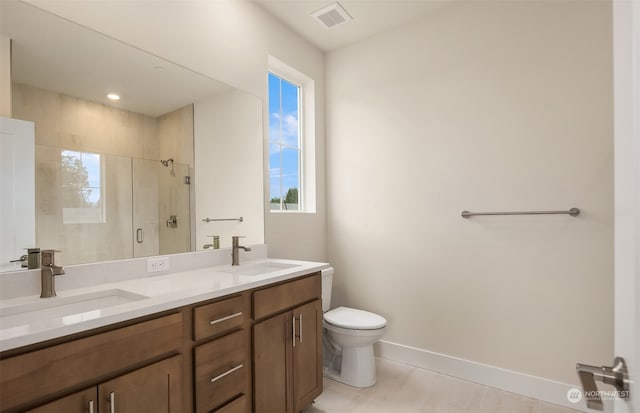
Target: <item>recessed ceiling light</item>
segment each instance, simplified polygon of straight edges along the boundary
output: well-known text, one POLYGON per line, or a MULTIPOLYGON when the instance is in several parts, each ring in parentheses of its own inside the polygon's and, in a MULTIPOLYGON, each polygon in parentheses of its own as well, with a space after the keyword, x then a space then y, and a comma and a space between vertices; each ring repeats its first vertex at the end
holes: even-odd
POLYGON ((120 100, 120 96, 117 94, 113 93, 109 93, 107 96, 110 100, 114 100, 115 101, 120 100))
POLYGON ((347 22, 353 19, 349 14, 340 4, 336 2, 317 11, 311 14, 325 29, 330 29, 336 26, 347 22))

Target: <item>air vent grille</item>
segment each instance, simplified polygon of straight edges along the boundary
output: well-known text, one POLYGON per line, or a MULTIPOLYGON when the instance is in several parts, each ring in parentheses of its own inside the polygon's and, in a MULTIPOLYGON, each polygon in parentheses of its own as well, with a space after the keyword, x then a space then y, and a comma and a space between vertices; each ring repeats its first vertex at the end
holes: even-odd
POLYGON ((352 18, 346 10, 338 3, 334 3, 319 10, 311 14, 325 29, 330 29, 339 25, 347 22, 352 20, 352 18))

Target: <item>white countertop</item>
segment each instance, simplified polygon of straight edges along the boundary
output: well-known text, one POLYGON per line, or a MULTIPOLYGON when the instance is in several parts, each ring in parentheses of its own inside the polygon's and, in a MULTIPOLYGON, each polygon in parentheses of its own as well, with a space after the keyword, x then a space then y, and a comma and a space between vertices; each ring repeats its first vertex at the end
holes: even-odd
POLYGON ((149 276, 58 291, 57 297, 40 298, 38 294, 8 299, 0 301, 0 351, 4 351, 144 316, 184 306, 293 278, 328 268, 330 264, 314 262, 277 259, 260 259, 243 262, 238 268, 227 265, 212 266, 154 276, 149 276), (57 315, 55 311, 47 311, 45 317, 42 310, 19 313, 19 317, 9 316, 17 308, 25 308, 41 306, 55 307, 56 299, 60 304, 74 296, 97 294, 110 290, 119 290, 124 294, 148 297, 120 304, 111 303, 105 308, 92 309, 71 314, 57 315), (271 269, 269 273, 253 275, 241 275, 238 271, 246 271, 266 263, 292 267, 271 269))

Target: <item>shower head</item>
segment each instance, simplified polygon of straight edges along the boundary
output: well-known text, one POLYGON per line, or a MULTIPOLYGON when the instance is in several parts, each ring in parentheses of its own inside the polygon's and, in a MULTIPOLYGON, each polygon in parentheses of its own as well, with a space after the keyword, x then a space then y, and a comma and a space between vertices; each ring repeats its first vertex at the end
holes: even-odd
POLYGON ((170 158, 166 160, 160 160, 160 161, 164 167, 168 167, 170 162, 172 165, 174 161, 174 159, 172 158, 170 158))

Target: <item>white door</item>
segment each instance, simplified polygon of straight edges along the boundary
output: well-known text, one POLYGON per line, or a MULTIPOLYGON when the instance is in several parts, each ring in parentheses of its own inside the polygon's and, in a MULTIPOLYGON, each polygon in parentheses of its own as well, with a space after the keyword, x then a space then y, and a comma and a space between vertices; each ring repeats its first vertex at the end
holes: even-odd
POLYGON ((34 123, 13 119, 0 117, 0 217, 11 217, 0 221, 0 271, 15 269, 16 265, 10 265, 9 261, 14 260, 26 253, 25 248, 35 247, 35 182, 34 123))
POLYGON ((615 301, 615 338, 614 343, 615 355, 625 358, 629 374, 630 396, 628 401, 616 400, 615 405, 615 413, 640 413, 640 387, 636 384, 640 374, 640 118, 640 1, 617 0, 613 2, 614 26, 615 160, 615 301))
POLYGON ((614 270, 615 274, 614 301, 615 329, 614 346, 615 358, 610 366, 594 366, 579 363, 577 367, 584 390, 584 397, 587 407, 600 410, 612 405, 616 413, 640 413, 640 388, 636 383, 640 373, 640 0, 613 0, 614 54, 614 94, 615 202, 614 270), (602 384, 597 381, 615 385, 615 390, 602 384), (603 401, 612 399, 616 401, 612 404, 603 401))

